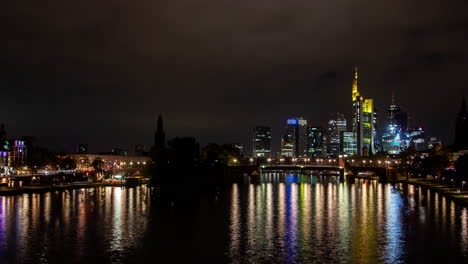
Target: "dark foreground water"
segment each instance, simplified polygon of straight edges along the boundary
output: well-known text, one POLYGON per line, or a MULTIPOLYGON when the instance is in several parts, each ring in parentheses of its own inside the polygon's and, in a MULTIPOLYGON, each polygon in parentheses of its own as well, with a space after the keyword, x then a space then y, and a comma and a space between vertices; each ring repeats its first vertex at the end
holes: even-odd
POLYGON ((242 263, 293 263, 297 262, 318 263, 468 263, 468 209, 460 206, 436 193, 412 186, 383 184, 373 181, 357 180, 353 183, 345 182, 340 183, 334 178, 271 174, 262 176, 262 184, 234 184, 217 195, 208 195, 184 204, 162 206, 150 188, 144 186, 129 189, 113 187, 0 197, 0 263, 126 263, 131 262, 154 263, 182 262, 187 263, 229 262, 242 263))

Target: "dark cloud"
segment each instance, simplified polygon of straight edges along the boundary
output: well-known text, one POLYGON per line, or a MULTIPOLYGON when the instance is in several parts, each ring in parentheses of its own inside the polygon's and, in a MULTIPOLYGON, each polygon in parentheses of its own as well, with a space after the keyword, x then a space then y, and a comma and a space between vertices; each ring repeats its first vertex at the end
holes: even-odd
POLYGON ((439 136, 446 142, 451 140, 453 121, 460 97, 467 90, 468 76, 468 2, 460 0, 398 1, 344 0, 318 1, 294 0, 290 1, 268 0, 236 1, 224 0, 60 1, 56 0, 38 1, 19 0, 7 2, 6 9, 1 10, 3 39, 0 45, 0 83, 2 90, 1 119, 8 124, 11 135, 35 135, 57 148, 86 141, 96 150, 142 142, 149 145, 156 113, 164 113, 169 135, 195 135, 203 142, 239 141, 249 143, 252 127, 257 124, 271 125, 276 139, 286 118, 293 115, 306 117, 312 124, 322 124, 335 112, 350 112, 350 91, 353 65, 358 64, 361 70, 360 82, 364 95, 375 98, 378 107, 383 113, 390 100, 391 90, 397 91, 397 101, 427 128, 429 134, 439 136))

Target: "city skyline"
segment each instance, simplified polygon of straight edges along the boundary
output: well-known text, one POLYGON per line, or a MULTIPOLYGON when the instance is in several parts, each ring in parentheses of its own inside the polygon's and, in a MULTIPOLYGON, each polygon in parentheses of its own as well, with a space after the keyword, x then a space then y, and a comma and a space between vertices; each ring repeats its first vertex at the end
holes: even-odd
MULTIPOLYGON (((353 103, 358 98, 362 98, 362 104, 365 106, 370 103, 370 108, 375 110, 378 116, 372 117, 373 123, 378 122, 378 127, 373 128, 377 143, 378 149, 374 148, 373 153, 377 152, 383 149, 388 152, 384 142, 380 142, 386 134, 386 126, 389 121, 391 111, 400 111, 405 115, 406 129, 411 129, 426 126, 420 122, 415 122, 415 118, 407 114, 407 108, 401 107, 399 97, 397 104, 395 97, 395 91, 391 91, 391 101, 386 108, 380 107, 375 107, 374 99, 367 99, 362 96, 360 81, 358 86, 358 68, 356 65, 354 68, 352 84, 351 86, 353 103), (391 110, 393 108, 399 110, 391 110)), ((116 149, 122 149, 133 153, 135 149, 143 147, 143 151, 149 151, 151 146, 151 140, 149 143, 147 138, 143 138, 135 142, 131 142, 126 144, 121 142, 114 142, 110 143, 111 148, 105 149, 98 149, 96 144, 89 147, 89 142, 69 142, 59 147, 58 151, 70 153, 80 152, 77 150, 84 145, 92 152, 96 153, 101 152, 112 152, 116 149)), ((304 118, 306 126, 309 121, 309 126, 325 128, 325 130, 330 129, 330 124, 333 120, 333 115, 340 115, 344 117, 344 122, 347 123, 347 132, 353 132, 355 125, 352 117, 354 109, 350 111, 343 111, 343 114, 339 112, 334 113, 328 113, 329 118, 325 118, 324 123, 311 123, 308 118, 304 118)), ((270 136, 271 140, 270 147, 272 156, 282 155, 282 142, 286 128, 277 129, 282 125, 276 124, 272 126, 265 126, 270 128, 270 136)), ((254 147, 252 142, 241 140, 247 136, 243 135, 231 141, 225 139, 217 142, 209 140, 205 142, 201 141, 203 145, 214 143, 231 143, 240 142, 244 148, 244 152, 249 156, 252 152, 254 147)), ((440 140, 441 136, 430 132, 425 134, 426 139, 434 136, 440 140)), ((44 143, 40 136, 34 138, 39 144, 44 143)), ((251 136, 252 128, 248 128, 248 131, 243 131, 251 136)), ((444 145, 450 145, 454 142, 449 142, 443 141, 444 145)), ((301 151, 304 152, 306 147, 304 142, 301 151)), ((172 137, 188 135, 170 135, 172 137)), ((454 130, 454 125, 448 130, 454 130)), ((57 151, 52 144, 51 148, 57 151)), ((240 127, 244 126, 241 122, 240 127)), ((170 119, 168 124, 172 123, 170 119)), ((267 124, 272 122, 263 122, 267 124)), ((15 138, 21 138, 20 135, 15 138)), ((337 153, 336 150, 331 152, 337 153)), ((353 108, 354 103, 351 104, 353 108)), ((337 135, 341 133, 339 131, 337 135)), ((26 137, 30 137, 28 134, 26 137)))
POLYGON ((75 3, 51 3, 51 9, 13 2, 6 7, 3 26, 7 41, 0 43, 0 84, 5 101, 0 105, 0 121, 6 124, 12 136, 34 135, 55 149, 68 148, 68 142, 87 144, 96 151, 113 148, 116 141, 126 146, 137 142, 149 145, 157 114, 162 113, 167 121, 167 135, 195 135, 202 143, 227 141, 249 143, 251 136, 247 131, 257 125, 269 125, 275 142, 279 137, 282 122, 292 116, 304 116, 312 124, 325 124, 329 113, 342 112, 349 118, 349 84, 352 68, 358 64, 361 74, 361 92, 374 100, 378 109, 386 109, 391 100, 391 92, 395 91, 400 105, 444 142, 452 142, 454 133, 453 122, 458 109, 457 105, 468 84, 467 27, 466 18, 467 2, 458 0, 419 2, 397 1, 378 3, 371 1, 348 2, 295 2, 285 6, 254 1, 247 4, 208 0, 205 5, 182 1, 160 6, 149 1, 141 1, 129 8, 126 3, 114 2, 110 6, 92 1, 82 1, 75 3))

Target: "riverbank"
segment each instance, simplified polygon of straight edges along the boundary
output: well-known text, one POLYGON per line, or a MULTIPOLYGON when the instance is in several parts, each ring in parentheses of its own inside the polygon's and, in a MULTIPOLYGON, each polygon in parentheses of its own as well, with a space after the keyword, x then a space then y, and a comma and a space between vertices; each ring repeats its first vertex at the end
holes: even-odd
POLYGON ((456 202, 460 204, 468 207, 468 191, 462 191, 458 188, 454 188, 447 185, 436 182, 432 179, 422 179, 416 178, 418 179, 408 179, 410 180, 402 179, 398 180, 398 182, 407 184, 411 184, 420 187, 424 187, 439 193, 456 202))
POLYGON ((12 195, 16 195, 26 193, 40 193, 52 191, 72 189, 89 188, 105 186, 101 183, 89 183, 80 183, 57 185, 44 185, 16 187, 0 187, 0 196, 12 195))

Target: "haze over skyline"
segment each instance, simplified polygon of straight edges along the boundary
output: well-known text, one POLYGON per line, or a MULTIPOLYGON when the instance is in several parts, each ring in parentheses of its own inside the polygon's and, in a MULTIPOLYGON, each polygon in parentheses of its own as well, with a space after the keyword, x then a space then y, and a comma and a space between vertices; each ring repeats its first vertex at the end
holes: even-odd
POLYGON ((382 122, 391 98, 391 92, 396 90, 396 102, 424 126, 429 136, 439 136, 445 145, 452 143, 456 116, 463 93, 467 97, 468 77, 468 3, 464 1, 389 1, 385 2, 344 0, 320 2, 258 0, 243 2, 205 0, 117 2, 84 0, 75 3, 52 0, 46 2, 10 1, 2 12, 3 22, 0 26, 6 40, 0 44, 0 83, 2 98, 0 121, 6 124, 10 136, 34 135, 49 148, 68 151, 77 143, 87 143, 92 151, 104 151, 118 146, 127 147, 136 143, 151 144, 158 114, 163 113, 167 137, 194 136, 203 144, 210 142, 226 143, 233 142, 250 143, 253 127, 257 125, 272 126, 274 152, 278 150, 280 134, 287 118, 300 115, 314 125, 324 125, 334 112, 344 112, 349 120, 351 109, 351 87, 354 65, 359 65, 361 93, 374 99, 382 122))

